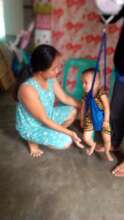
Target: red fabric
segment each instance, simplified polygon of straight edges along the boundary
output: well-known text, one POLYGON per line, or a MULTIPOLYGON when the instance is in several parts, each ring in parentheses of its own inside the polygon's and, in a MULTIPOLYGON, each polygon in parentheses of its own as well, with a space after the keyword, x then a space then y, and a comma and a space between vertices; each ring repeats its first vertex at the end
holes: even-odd
POLYGON ((41 29, 50 30, 51 28, 51 15, 44 15, 38 14, 36 17, 36 29, 41 29))

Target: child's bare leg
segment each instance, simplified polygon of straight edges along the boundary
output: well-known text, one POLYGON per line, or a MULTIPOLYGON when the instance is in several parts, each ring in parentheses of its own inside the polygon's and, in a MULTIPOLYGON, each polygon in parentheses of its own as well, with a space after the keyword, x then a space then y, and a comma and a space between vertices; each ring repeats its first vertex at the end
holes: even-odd
POLYGON ((28 141, 28 145, 30 153, 31 156, 34 157, 40 157, 44 152, 40 149, 38 145, 34 143, 28 141))
POLYGON ((110 134, 108 134, 104 132, 102 132, 103 141, 104 141, 105 152, 107 157, 109 161, 113 161, 113 158, 110 151, 111 151, 111 138, 110 134))
POLYGON ((90 147, 91 148, 87 150, 87 153, 89 156, 93 154, 94 150, 95 150, 96 144, 93 139, 92 136, 93 138, 93 131, 84 131, 83 138, 83 139, 87 145, 88 144, 90 147))

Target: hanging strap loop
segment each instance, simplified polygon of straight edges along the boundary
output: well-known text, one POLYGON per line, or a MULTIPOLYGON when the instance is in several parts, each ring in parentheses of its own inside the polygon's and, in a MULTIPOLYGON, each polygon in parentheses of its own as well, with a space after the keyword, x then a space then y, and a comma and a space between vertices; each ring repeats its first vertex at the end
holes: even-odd
POLYGON ((107 61, 106 57, 107 59, 107 54, 106 50, 107 46, 107 38, 106 29, 103 29, 103 31, 101 39, 101 43, 97 59, 96 63, 95 70, 92 83, 91 90, 92 92, 93 90, 94 85, 96 76, 97 72, 98 74, 99 69, 99 65, 103 49, 104 49, 104 68, 103 72, 104 82, 104 89, 106 89, 106 71, 107 61))
POLYGON ((94 129, 96 131, 101 131, 102 129, 103 122, 104 118, 104 114, 103 110, 101 110, 95 101, 93 95, 93 90, 95 82, 96 77, 96 73, 97 75, 99 70, 99 65, 102 53, 103 50, 104 52, 104 72, 103 70, 104 78, 104 89, 106 89, 106 56, 107 58, 106 54, 107 40, 106 29, 104 29, 102 34, 100 47, 96 63, 95 70, 93 77, 91 88, 86 97, 85 108, 85 113, 87 113, 90 106, 91 111, 91 115, 94 129))

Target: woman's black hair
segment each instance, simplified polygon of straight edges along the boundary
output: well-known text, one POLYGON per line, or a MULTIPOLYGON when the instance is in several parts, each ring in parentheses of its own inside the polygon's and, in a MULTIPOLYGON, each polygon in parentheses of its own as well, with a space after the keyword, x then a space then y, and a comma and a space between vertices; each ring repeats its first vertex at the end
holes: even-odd
POLYGON ((56 57, 57 56, 61 54, 52 46, 44 44, 41 45, 37 46, 34 50, 31 56, 31 61, 30 65, 23 65, 23 67, 18 76, 16 79, 16 84, 14 92, 14 98, 17 102, 18 98, 17 97, 18 90, 20 85, 29 78, 36 74, 37 74, 38 71, 44 71, 48 70, 51 66, 56 57))

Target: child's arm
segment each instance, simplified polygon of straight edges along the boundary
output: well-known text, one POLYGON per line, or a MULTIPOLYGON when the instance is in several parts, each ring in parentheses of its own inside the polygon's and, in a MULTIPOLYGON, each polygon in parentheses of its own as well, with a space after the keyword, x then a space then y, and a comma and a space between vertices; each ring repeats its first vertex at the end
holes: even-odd
POLYGON ((101 100, 103 104, 104 110, 104 120, 103 124, 105 124, 109 123, 110 117, 110 106, 108 98, 106 95, 107 94, 103 94, 101 97, 101 100))
POLYGON ((84 116, 85 110, 85 103, 84 98, 81 103, 81 107, 80 118, 80 125, 82 129, 83 127, 84 116))

